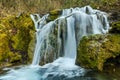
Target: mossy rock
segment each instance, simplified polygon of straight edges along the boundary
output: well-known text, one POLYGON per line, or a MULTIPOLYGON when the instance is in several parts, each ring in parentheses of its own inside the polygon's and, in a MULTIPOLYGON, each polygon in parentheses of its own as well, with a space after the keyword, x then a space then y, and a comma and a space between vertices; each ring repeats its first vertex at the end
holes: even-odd
POLYGON ((57 10, 53 10, 49 12, 49 16, 48 17, 47 22, 52 21, 59 17, 62 13, 62 10, 60 9, 55 9, 57 10))
POLYGON ((113 35, 103 35, 95 34, 97 35, 84 36, 80 42, 80 43, 77 50, 77 57, 76 64, 87 68, 90 68, 102 71, 104 66, 104 63, 107 63, 106 60, 107 62, 107 59, 111 58, 115 58, 120 55, 120 35, 117 34, 113 35))
POLYGON ((3 17, 0 21, 1 22, 0 25, 0 42, 3 42, 1 43, 0 44, 0 65, 1 65, 0 67, 7 66, 7 64, 15 65, 18 64, 25 63, 29 62, 28 50, 29 44, 32 39, 32 34, 30 34, 30 32, 34 32, 35 31, 34 29, 34 25, 29 15, 30 14, 25 14, 24 13, 20 14, 20 15, 16 17, 17 16, 11 16, 4 18, 3 17))
POLYGON ((31 39, 29 43, 28 50, 29 63, 31 63, 32 62, 34 53, 36 41, 36 35, 34 31, 30 30, 30 32, 29 32, 31 36, 31 39))
POLYGON ((108 32, 112 33, 116 33, 120 34, 120 21, 116 21, 118 22, 112 22, 111 27, 113 28, 108 32))
POLYGON ((51 11, 48 13, 51 15, 60 15, 62 11, 61 9, 56 9, 51 11))

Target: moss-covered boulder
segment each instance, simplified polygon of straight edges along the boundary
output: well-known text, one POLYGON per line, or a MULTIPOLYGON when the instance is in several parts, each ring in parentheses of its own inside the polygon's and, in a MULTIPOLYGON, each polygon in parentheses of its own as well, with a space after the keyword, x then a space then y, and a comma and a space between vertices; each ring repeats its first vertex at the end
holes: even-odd
POLYGON ((76 64, 77 64, 84 67, 88 68, 92 68, 95 69, 100 70, 102 71, 104 66, 104 62, 106 65, 107 63, 106 61, 111 58, 115 58, 114 59, 118 56, 120 55, 120 36, 119 34, 105 35, 95 34, 97 35, 84 36, 80 42, 80 43, 77 50, 77 57, 76 64))
POLYGON ((0 23, 0 67, 3 67, 8 65, 8 66, 16 64, 25 63, 27 63, 29 59, 28 54, 28 50, 29 44, 32 38, 30 32, 33 31, 34 33, 34 26, 32 21, 29 15, 30 14, 22 14, 24 13, 20 14, 20 15, 16 17, 17 16, 9 16, 5 18, 1 18, 0 23))

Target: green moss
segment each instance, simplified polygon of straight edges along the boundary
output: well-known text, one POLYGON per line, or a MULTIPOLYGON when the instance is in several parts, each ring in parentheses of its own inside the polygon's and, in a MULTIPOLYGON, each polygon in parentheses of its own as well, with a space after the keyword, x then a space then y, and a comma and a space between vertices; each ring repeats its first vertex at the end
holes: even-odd
POLYGON ((112 57, 114 57, 114 58, 119 55, 120 55, 120 35, 106 35, 108 36, 104 35, 100 35, 96 34, 98 35, 93 35, 86 37, 88 36, 83 37, 82 40, 81 40, 77 50, 78 53, 76 63, 79 65, 83 66, 87 68, 91 68, 101 70, 101 72, 104 66, 104 62, 105 64, 106 60, 112 57))
POLYGON ((14 54, 13 52, 9 52, 8 54, 10 62, 11 63, 16 64, 17 61, 17 63, 20 62, 22 60, 21 57, 21 55, 17 53, 14 54))
POLYGON ((113 22, 111 25, 112 29, 108 32, 113 33, 119 33, 120 35, 120 21, 116 21, 118 22, 113 22))
POLYGON ((62 11, 61 9, 56 9, 51 11, 50 10, 49 15, 47 21, 50 22, 48 21, 52 21, 59 17, 61 15, 62 11))
POLYGON ((30 42, 32 38, 30 32, 32 32, 33 31, 34 33, 34 27, 33 23, 29 15, 30 14, 22 14, 18 17, 12 16, 10 16, 6 18, 2 18, 0 21, 1 22, 0 25, 0 42, 3 42, 1 43, 0 44, 0 65, 2 66, 6 66, 8 64, 15 65, 13 64, 24 63, 28 62, 28 47, 30 42))
POLYGON ((23 28, 19 28, 21 29, 17 30, 17 34, 10 39, 13 41, 13 45, 14 49, 16 49, 26 51, 28 49, 28 45, 31 39, 31 37, 29 33, 29 29, 23 28))
POLYGON ((36 35, 34 31, 30 30, 30 32, 29 32, 31 36, 31 39, 29 43, 28 50, 29 63, 31 63, 33 59, 35 47, 36 37, 36 35))
POLYGON ((61 9, 57 9, 53 10, 49 12, 51 16, 52 15, 60 15, 62 11, 61 9))

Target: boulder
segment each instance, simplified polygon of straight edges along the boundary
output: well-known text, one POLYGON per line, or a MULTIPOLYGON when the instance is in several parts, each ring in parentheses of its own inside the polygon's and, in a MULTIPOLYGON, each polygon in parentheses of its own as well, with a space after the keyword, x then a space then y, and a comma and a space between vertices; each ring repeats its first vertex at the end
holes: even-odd
POLYGON ((116 57, 120 55, 120 34, 115 34, 107 35, 95 34, 97 35, 84 36, 80 42, 80 43, 77 49, 77 55, 76 64, 86 68, 90 68, 102 71, 105 64, 107 64, 107 60, 111 58, 115 59, 116 57))

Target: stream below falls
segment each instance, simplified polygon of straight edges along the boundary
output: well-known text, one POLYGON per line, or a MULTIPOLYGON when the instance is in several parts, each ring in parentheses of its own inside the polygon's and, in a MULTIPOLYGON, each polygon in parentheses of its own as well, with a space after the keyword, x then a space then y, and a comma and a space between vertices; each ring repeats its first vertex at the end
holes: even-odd
POLYGON ((92 70, 87 70, 87 69, 84 71, 80 68, 72 70, 65 70, 60 72, 60 71, 58 72, 57 68, 53 68, 54 70, 55 71, 50 71, 50 69, 48 68, 43 67, 39 66, 15 66, 11 68, 4 68, 4 69, 0 71, 0 80, 119 80, 120 78, 120 67, 119 65, 116 69, 116 71, 113 71, 112 67, 110 70, 111 71, 100 72, 92 70))

